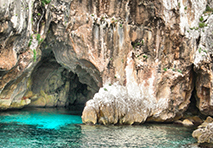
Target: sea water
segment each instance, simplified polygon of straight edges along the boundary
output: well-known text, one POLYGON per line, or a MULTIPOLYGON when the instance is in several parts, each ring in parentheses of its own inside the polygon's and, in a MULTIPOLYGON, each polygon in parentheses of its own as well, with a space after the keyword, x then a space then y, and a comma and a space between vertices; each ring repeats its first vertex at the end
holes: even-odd
POLYGON ((81 117, 79 112, 75 112, 62 109, 24 109, 24 110, 4 112, 0 112, 0 147, 9 148, 15 147, 28 148, 61 148, 67 148, 71 147, 75 148, 82 147, 122 147, 120 148, 128 147, 132 147, 147 148, 151 147, 156 148, 168 148, 191 147, 190 145, 196 142, 196 141, 191 135, 193 129, 192 128, 180 126, 172 124, 155 124, 147 123, 142 125, 126 126, 113 126, 91 125, 83 125, 82 122, 81 117))

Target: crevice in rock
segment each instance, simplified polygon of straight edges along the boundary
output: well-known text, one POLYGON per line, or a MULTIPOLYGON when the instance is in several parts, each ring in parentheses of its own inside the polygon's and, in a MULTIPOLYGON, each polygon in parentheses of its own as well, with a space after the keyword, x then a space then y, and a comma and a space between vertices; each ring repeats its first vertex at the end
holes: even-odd
POLYGON ((194 91, 193 89, 192 94, 190 99, 190 103, 187 110, 184 114, 184 116, 192 116, 199 115, 199 113, 200 115, 199 110, 196 106, 196 96, 195 98, 196 94, 196 91, 194 87, 194 91))
POLYGON ((193 86, 194 86, 193 90, 191 94, 190 102, 188 108, 184 113, 183 119, 184 118, 189 118, 194 116, 198 116, 201 119, 205 119, 206 117, 206 116, 202 114, 197 106, 198 102, 196 86, 196 81, 198 76, 196 72, 195 72, 193 68, 192 67, 193 79, 193 84, 194 82, 193 86))
POLYGON ((196 40, 196 42, 197 48, 200 43, 201 36, 199 34, 199 36, 196 40))
POLYGON ((1 67, 0 69, 0 77, 1 79, 2 75, 3 77, 6 72, 1 70, 1 67))
POLYGON ((34 21, 33 27, 33 31, 39 33, 39 29, 40 30, 42 25, 41 24, 45 22, 46 8, 45 10, 44 5, 40 0, 39 2, 38 0, 34 2, 33 9, 34 9, 33 16, 33 23, 34 21))

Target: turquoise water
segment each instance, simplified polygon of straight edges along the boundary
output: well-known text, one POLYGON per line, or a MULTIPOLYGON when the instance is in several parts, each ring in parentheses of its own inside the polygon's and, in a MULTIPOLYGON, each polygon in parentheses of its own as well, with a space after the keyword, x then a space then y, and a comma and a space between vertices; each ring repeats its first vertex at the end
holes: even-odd
POLYGON ((191 147, 190 145, 196 142, 194 138, 191 135, 193 129, 175 125, 171 124, 148 124, 133 126, 108 126, 94 125, 96 126, 83 125, 80 117, 79 113, 71 111, 54 109, 35 109, 33 110, 25 110, 5 112, 0 113, 0 147, 6 147, 10 148, 13 147, 32 148, 49 147, 53 148, 84 147, 139 147, 144 148, 148 147, 159 148, 168 148, 191 147))

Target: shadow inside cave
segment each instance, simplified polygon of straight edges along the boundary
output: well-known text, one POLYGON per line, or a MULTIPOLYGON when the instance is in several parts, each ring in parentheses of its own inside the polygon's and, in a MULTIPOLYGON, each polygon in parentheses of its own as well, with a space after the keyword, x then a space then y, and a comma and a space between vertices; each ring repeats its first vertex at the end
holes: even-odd
MULTIPOLYGON (((32 94, 29 98, 31 102, 28 107, 63 107, 69 109, 83 110, 84 105, 88 100, 93 98, 94 94, 99 91, 99 87, 93 79, 85 68, 79 65, 77 65, 75 73, 72 71, 61 66, 56 60, 53 53, 50 49, 49 51, 44 51, 41 59, 33 71, 30 78, 28 94, 32 94), (87 82, 90 81, 90 83, 87 82)), ((89 69, 96 67, 84 59, 82 64, 88 64, 85 67, 89 65, 89 69)))

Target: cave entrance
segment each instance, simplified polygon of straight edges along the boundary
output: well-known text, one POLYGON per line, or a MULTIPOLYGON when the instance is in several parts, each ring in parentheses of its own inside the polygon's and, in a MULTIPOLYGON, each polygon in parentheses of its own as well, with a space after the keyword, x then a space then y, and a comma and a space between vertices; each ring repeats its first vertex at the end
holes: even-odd
MULTIPOLYGON (((193 80, 194 86, 193 91, 192 91, 189 105, 187 109, 184 113, 184 118, 189 118, 194 116, 198 116, 200 119, 204 119, 207 117, 203 114, 202 114, 197 106, 199 101, 199 99, 197 95, 197 90, 196 86, 197 84, 196 82, 198 78, 198 75, 194 70, 192 66, 193 80)), ((197 120, 193 119, 196 124, 197 124, 201 123, 199 122, 201 121, 197 121, 197 123, 196 122, 196 121, 197 120)))
POLYGON ((190 97, 190 102, 188 108, 184 114, 186 116, 195 116, 200 114, 199 110, 196 105, 197 101, 196 103, 196 89, 194 88, 192 92, 191 99, 190 97))
MULTIPOLYGON (((97 84, 86 70, 79 65, 76 68, 75 73, 61 66, 56 60, 53 53, 50 49, 49 51, 44 51, 41 59, 33 71, 31 75, 31 79, 29 81, 29 90, 27 94, 31 100, 31 102, 29 106, 34 107, 64 107, 69 109, 75 106, 80 106, 82 110, 85 104, 88 100, 93 98, 94 94, 99 91, 99 87, 97 84)), ((85 64, 89 64, 91 69, 92 63, 84 60, 80 63, 85 62, 85 64)))

